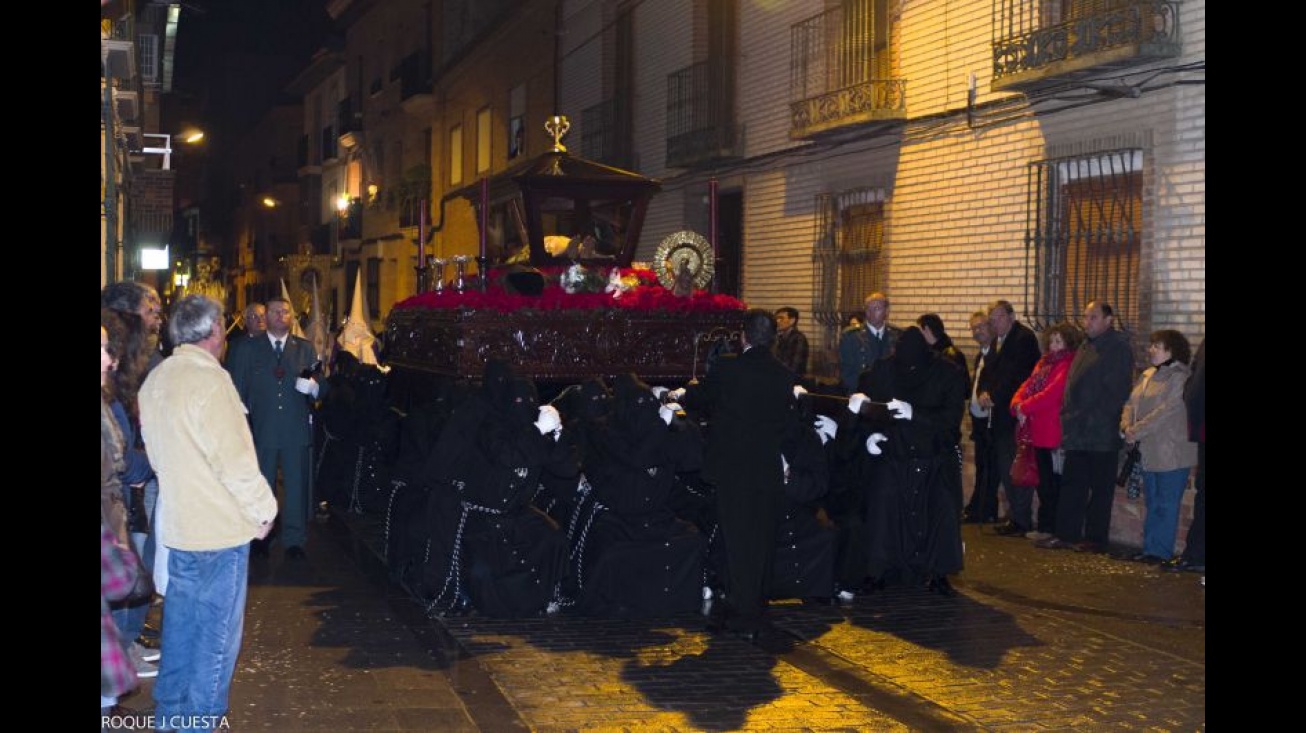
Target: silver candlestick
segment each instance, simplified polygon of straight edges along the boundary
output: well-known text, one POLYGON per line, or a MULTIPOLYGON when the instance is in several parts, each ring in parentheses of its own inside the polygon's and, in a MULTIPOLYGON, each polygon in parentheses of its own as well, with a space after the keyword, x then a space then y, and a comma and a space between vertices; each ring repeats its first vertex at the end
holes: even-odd
POLYGON ((468 256, 464 255, 458 255, 453 257, 453 261, 456 267, 455 279, 453 285, 456 292, 461 294, 465 291, 466 287, 465 271, 468 260, 468 256))
POLYGON ((433 281, 431 290, 437 294, 443 294, 445 289, 444 276, 444 269, 447 263, 445 259, 432 256, 428 258, 430 266, 433 271, 433 281))

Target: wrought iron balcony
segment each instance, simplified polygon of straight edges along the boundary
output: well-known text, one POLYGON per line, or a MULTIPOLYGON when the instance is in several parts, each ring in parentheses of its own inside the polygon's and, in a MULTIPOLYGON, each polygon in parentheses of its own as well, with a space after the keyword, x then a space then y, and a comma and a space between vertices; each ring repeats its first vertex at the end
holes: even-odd
POLYGON ((1072 80, 1096 71, 1178 56, 1181 50, 1178 0, 1000 0, 994 14, 995 40, 993 44, 994 88, 1027 90, 1072 80))
POLYGON ((625 97, 618 96, 605 100, 582 111, 581 151, 584 158, 622 169, 631 169, 631 139, 629 109, 625 97))
POLYGON ((739 156, 736 148, 738 134, 734 110, 734 65, 731 59, 714 59, 689 66, 668 75, 666 165, 670 167, 690 167, 739 156))
POLYGON ((790 135, 791 139, 807 139, 825 133, 878 122, 906 120, 905 80, 890 78, 887 26, 882 13, 876 13, 877 0, 852 0, 791 26, 790 135))
POLYGON ((128 14, 114 22, 105 18, 101 18, 101 36, 102 76, 106 75, 120 80, 133 78, 137 72, 135 53, 135 20, 128 14))

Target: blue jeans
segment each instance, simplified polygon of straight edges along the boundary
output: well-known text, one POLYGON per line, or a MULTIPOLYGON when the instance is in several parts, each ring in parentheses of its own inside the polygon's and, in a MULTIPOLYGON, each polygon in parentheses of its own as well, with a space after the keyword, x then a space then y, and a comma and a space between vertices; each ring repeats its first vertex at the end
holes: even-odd
POLYGON ((1146 510, 1144 525, 1144 553, 1168 560, 1174 553, 1181 500, 1187 485, 1190 468, 1186 468, 1157 472, 1145 471, 1143 475, 1146 510))
POLYGON ((156 722, 175 716, 182 720, 206 720, 197 716, 220 716, 227 711, 230 685, 242 639, 247 587, 249 545, 243 544, 237 547, 212 551, 183 551, 171 547, 168 561, 169 583, 164 602, 164 620, 161 643, 165 650, 153 694, 156 704, 156 722))
POLYGON ((136 605, 110 609, 111 616, 118 629, 121 643, 125 651, 129 650, 133 642, 137 640, 144 628, 150 606, 149 600, 139 601, 136 605))

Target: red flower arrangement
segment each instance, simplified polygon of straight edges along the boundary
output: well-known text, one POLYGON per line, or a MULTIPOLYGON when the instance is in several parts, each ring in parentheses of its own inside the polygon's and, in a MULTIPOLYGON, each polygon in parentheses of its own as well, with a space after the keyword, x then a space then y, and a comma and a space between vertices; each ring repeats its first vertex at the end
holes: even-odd
MULTIPOLYGON (((589 310, 610 309, 674 314, 744 310, 747 306, 739 299, 726 295, 715 295, 699 289, 687 297, 676 296, 659 284, 655 272, 647 269, 621 268, 621 277, 626 284, 636 283, 617 297, 608 292, 585 292, 569 294, 560 286, 560 278, 567 267, 540 267, 546 285, 538 297, 507 293, 502 286, 502 270, 491 269, 487 291, 482 292, 474 285, 462 293, 446 289, 443 293, 429 292, 410 297, 396 304, 395 309, 414 308, 488 310, 506 313, 524 309, 545 310, 589 310)), ((611 272, 604 269, 604 276, 611 272)))

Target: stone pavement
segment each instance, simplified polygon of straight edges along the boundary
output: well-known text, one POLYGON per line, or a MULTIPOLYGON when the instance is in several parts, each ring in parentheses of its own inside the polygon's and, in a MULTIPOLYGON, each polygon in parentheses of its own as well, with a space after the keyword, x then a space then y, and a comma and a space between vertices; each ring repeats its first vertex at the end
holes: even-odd
MULTIPOLYGON (((939 730, 1201 730, 1205 728, 1205 591, 1194 574, 1171 574, 1101 555, 1035 549, 1028 540, 997 537, 977 525, 966 525, 966 570, 954 581, 959 595, 946 599, 915 588, 890 588, 841 605, 776 604, 772 612, 780 633, 752 643, 706 633, 702 615, 635 621, 560 616, 513 620, 474 617, 427 620, 417 603, 387 581, 377 552, 379 529, 354 514, 315 526, 306 561, 253 561, 245 641, 234 682, 229 720, 232 730, 321 731, 380 730, 442 731, 939 730)), ((147 707, 148 688, 125 705, 147 707)))

